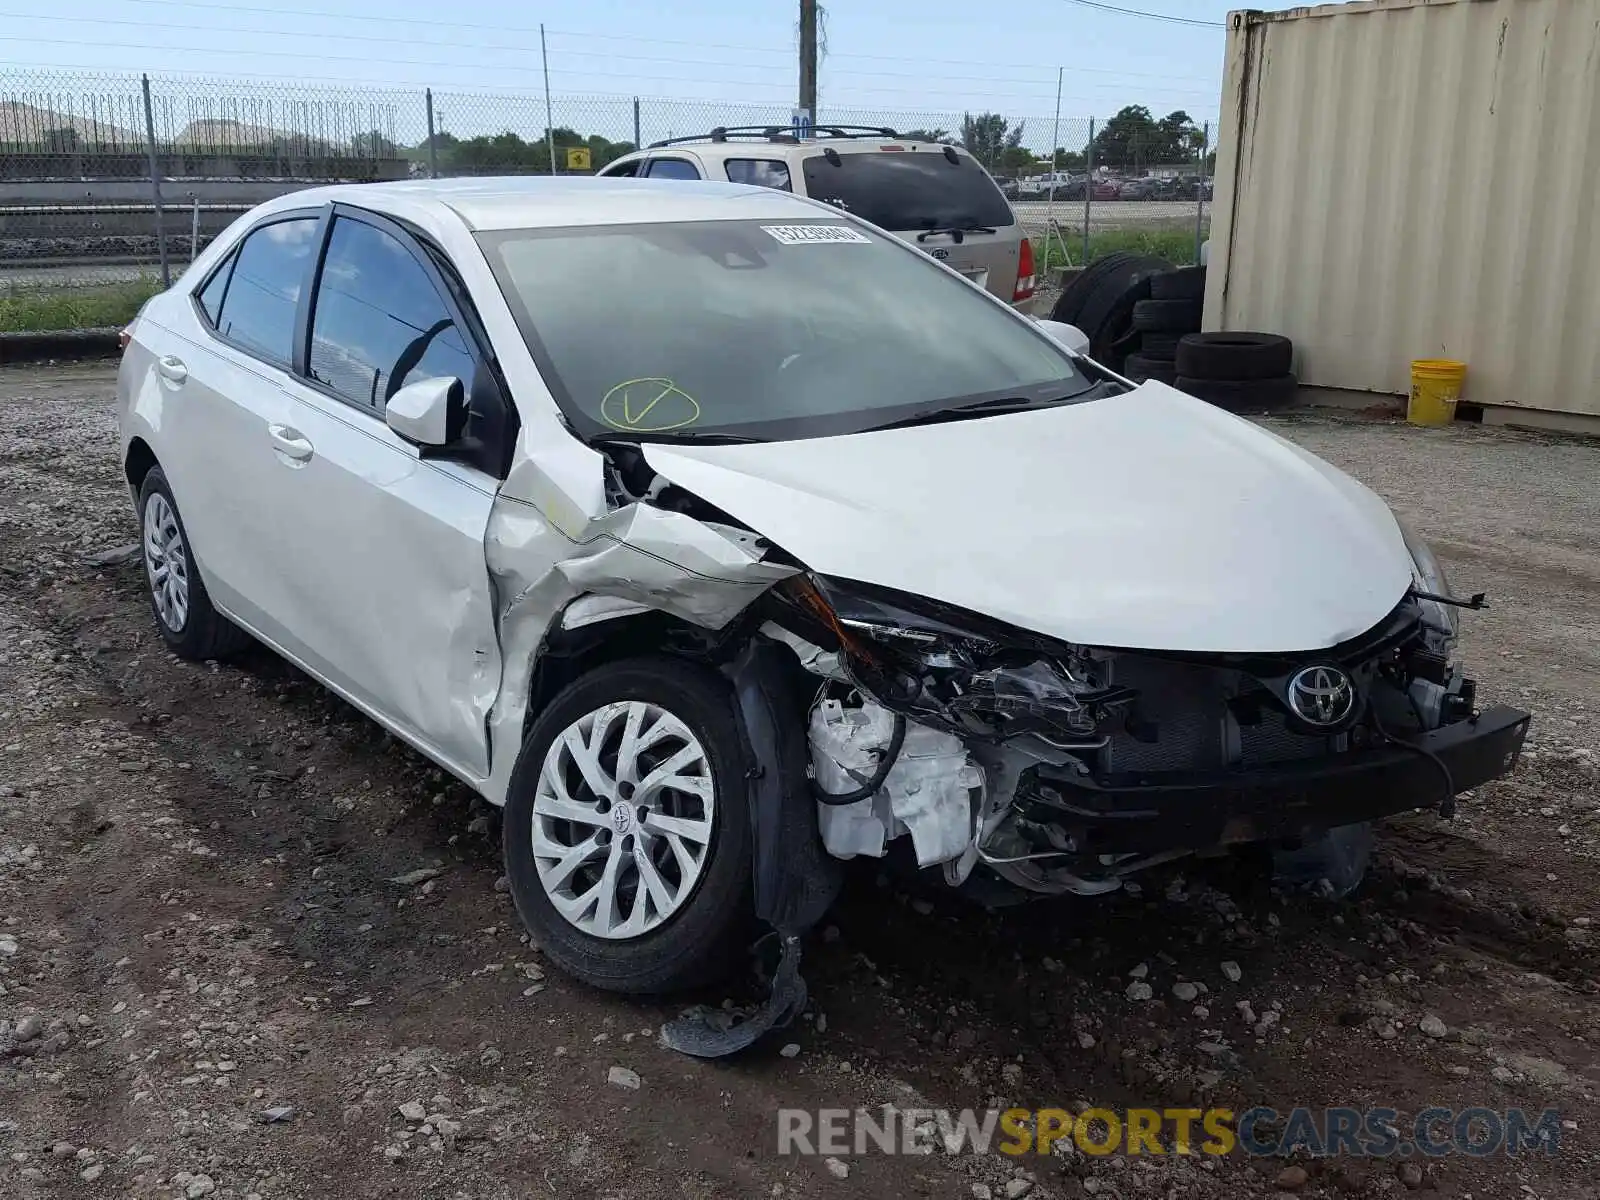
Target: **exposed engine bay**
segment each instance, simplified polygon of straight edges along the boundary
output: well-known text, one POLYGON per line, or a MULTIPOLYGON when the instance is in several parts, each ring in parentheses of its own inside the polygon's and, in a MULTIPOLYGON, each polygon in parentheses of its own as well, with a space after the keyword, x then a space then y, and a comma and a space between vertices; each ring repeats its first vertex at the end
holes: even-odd
MULTIPOLYGON (((785 457, 806 442, 672 451, 620 441, 604 444, 606 515, 559 535, 526 507, 497 505, 488 545, 490 568, 507 599, 500 626, 508 667, 493 718, 496 740, 521 735, 524 695, 546 697, 607 656, 660 655, 688 658, 726 677, 743 741, 755 917, 771 930, 776 952, 767 1001, 735 1023, 695 1009, 663 1030, 665 1044, 701 1057, 732 1053, 794 1017, 807 995, 798 969, 801 939, 837 898, 845 859, 893 859, 993 906, 1044 895, 1113 893, 1156 864, 1248 844, 1271 847, 1275 871, 1341 894, 1357 886, 1365 869, 1373 820, 1416 808, 1452 813, 1456 795, 1512 769, 1531 718, 1510 707, 1477 711, 1473 683, 1451 662, 1459 608, 1482 605, 1454 599, 1433 555, 1370 494, 1350 489, 1330 530, 1367 558, 1310 595, 1285 588, 1278 573, 1312 566, 1292 540, 1210 549, 1158 534, 1165 567, 1126 555, 1100 574, 1053 576, 1060 552, 1018 569, 1015 558, 990 557, 990 574, 893 541, 901 507, 935 501, 884 491, 874 558, 860 534, 859 506, 822 497, 815 524, 788 524, 806 556, 770 535, 794 489, 813 486, 785 457), (1074 641, 1077 629, 1136 632, 1149 646, 1074 641), (526 571, 522 545, 563 545, 543 572, 526 571), (863 580, 871 574, 906 581, 907 590, 863 580)), ((1075 526, 1054 531, 1062 540, 1100 535, 1075 526)))
MULTIPOLYGON (((1420 547, 1416 584, 1378 625, 1335 646, 1296 654, 1196 654, 1074 645, 932 599, 808 571, 729 516, 653 471, 632 446, 609 446, 611 501, 691 515, 773 565, 792 569, 718 633, 721 656, 749 638, 785 646, 798 669, 781 684, 804 717, 817 828, 829 856, 882 858, 904 837, 918 868, 938 871, 949 886, 1038 895, 1118 891, 1133 874, 1171 859, 1261 840, 1298 846, 1334 830, 1408 808, 1452 809, 1455 794, 1479 780, 1493 754, 1456 769, 1418 739, 1476 720, 1474 686, 1450 660, 1458 623, 1433 556, 1420 547)), ((1518 714, 1501 717, 1519 747, 1518 714)))
MULTIPOLYGON (((1454 626, 1429 627, 1421 604, 1409 597, 1378 628, 1344 646, 1296 658, 1155 655, 1063 645, 936 604, 815 576, 798 576, 776 587, 771 598, 786 611, 761 631, 789 645, 819 684, 808 714, 813 783, 823 844, 836 857, 883 856, 896 837, 909 836, 919 868, 938 867, 952 887, 965 884, 980 864, 1019 890, 1040 894, 1097 894, 1117 890, 1131 874, 1169 859, 1265 838, 1300 839, 1362 818, 1331 805, 1297 823, 1261 821, 1245 810, 1224 812, 1211 841, 1201 826, 1184 836, 1117 800, 1116 785, 1158 784, 1177 775, 1189 789, 1279 767, 1304 768, 1464 720, 1473 714, 1473 684, 1447 661, 1454 626), (1291 690, 1307 690, 1307 668, 1330 694, 1300 715, 1291 690)), ((1429 761, 1436 778, 1411 806, 1449 807, 1456 781, 1429 761)))

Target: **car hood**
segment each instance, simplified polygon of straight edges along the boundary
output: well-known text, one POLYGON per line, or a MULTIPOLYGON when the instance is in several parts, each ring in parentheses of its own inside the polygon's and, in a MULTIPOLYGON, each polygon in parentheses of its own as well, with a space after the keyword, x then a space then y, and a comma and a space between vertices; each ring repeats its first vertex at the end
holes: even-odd
POLYGON ((1413 564, 1395 520, 1382 500, 1345 474, 1274 434, 1159 383, 1150 382, 1124 395, 1015 414, 812 440, 718 446, 646 445, 650 467, 770 539, 816 572, 931 597, 1017 626, 1080 644, 1200 652, 1300 652, 1329 647, 1371 628, 1393 609, 1412 582, 1413 564))

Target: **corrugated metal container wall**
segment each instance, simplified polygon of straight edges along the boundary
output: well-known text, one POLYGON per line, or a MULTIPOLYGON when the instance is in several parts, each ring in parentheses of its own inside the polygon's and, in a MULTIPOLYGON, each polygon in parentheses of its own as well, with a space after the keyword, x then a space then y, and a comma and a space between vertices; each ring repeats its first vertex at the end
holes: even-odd
POLYGON ((1600 416, 1600 0, 1376 0, 1271 13, 1230 14, 1206 318, 1207 329, 1252 329, 1286 333, 1297 342, 1297 369, 1305 384, 1403 394, 1409 392, 1409 362, 1415 358, 1456 358, 1468 363, 1467 400, 1600 416))

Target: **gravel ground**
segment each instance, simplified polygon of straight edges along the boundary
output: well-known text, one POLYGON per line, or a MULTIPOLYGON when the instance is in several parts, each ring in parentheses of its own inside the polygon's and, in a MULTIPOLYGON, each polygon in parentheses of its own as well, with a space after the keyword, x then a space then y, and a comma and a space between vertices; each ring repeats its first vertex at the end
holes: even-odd
POLYGON ((544 970, 499 887, 496 814, 327 692, 264 651, 225 668, 176 662, 155 637, 135 562, 100 565, 93 555, 131 542, 134 527, 115 456, 111 371, 97 367, 0 371, 0 1196, 297 1198, 899 1196, 964 1198, 1336 1196, 1595 1197, 1593 1099, 1600 1086, 1595 860, 1600 844, 1600 757, 1592 710, 1600 700, 1600 447, 1469 427, 1435 431, 1311 416, 1272 420, 1272 427, 1364 477, 1436 540, 1461 590, 1488 590, 1495 608, 1469 618, 1465 647, 1487 700, 1522 702, 1538 711, 1531 747, 1515 777, 1472 795, 1453 824, 1414 816, 1384 825, 1375 869, 1355 899, 1336 903, 1275 893, 1244 865, 1149 879, 1141 894, 984 914, 863 870, 806 954, 814 1008, 791 1033, 733 1063, 699 1063, 658 1048, 653 1033, 677 1009, 601 996, 544 970), (1570 1121, 1558 1156, 1412 1162, 974 1155, 778 1157, 778 1107, 1038 1106, 1220 1104, 1559 1107, 1570 1121))

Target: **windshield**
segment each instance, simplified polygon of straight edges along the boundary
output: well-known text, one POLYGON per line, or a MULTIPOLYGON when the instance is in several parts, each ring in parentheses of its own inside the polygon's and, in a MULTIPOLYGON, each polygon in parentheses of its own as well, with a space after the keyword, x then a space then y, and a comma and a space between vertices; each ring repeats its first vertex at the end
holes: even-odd
POLYGON ((803 161, 806 194, 890 231, 907 231, 939 228, 1008 227, 1016 223, 1009 205, 992 178, 975 159, 961 155, 947 157, 944 153, 877 151, 812 156, 803 161))
POLYGON ((851 433, 991 397, 1047 402, 1089 391, 1091 384, 1056 343, 974 287, 893 238, 835 220, 784 224, 737 220, 482 233, 478 237, 546 380, 580 437, 627 434, 638 440, 665 440, 714 434, 774 440, 851 433))

